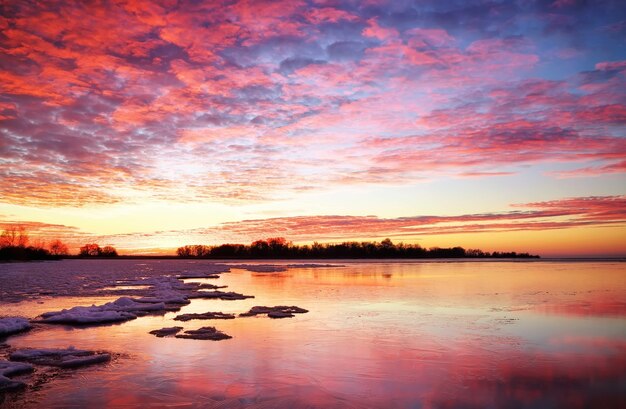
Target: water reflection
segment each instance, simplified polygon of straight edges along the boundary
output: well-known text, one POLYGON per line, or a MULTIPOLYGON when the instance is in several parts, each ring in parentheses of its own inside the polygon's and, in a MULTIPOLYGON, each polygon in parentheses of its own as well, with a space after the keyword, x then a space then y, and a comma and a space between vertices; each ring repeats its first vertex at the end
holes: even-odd
MULTIPOLYGON (((563 263, 348 263, 343 268, 302 268, 276 274, 254 273, 238 269, 210 283, 230 286, 228 290, 256 295, 255 299, 234 301, 196 300, 176 313, 144 317, 117 326, 80 329, 53 326, 9 339, 10 345, 36 347, 75 347, 109 350, 120 355, 110 364, 57 376, 39 390, 28 390, 26 395, 11 397, 4 405, 47 408, 163 406, 238 408, 242 407, 335 408, 602 407, 626 407, 626 324, 622 300, 626 299, 626 287, 621 264, 563 263), (224 321, 171 321, 177 314, 216 311, 240 314, 255 305, 297 305, 311 312, 284 320, 253 317, 224 321), (214 342, 152 337, 150 330, 173 325, 191 329, 210 324, 234 337, 230 340, 214 342)), ((43 304, 22 303, 18 306, 32 317, 42 309, 53 310, 67 298, 47 299, 43 304)), ((166 266, 152 267, 157 274, 160 267, 172 271, 179 267, 173 262, 166 266)))
POLYGON ((588 299, 572 302, 567 302, 560 304, 553 304, 547 303, 538 307, 537 310, 547 314, 555 314, 568 315, 587 316, 591 317, 596 316, 612 316, 621 317, 626 316, 626 302, 618 300, 606 300, 601 298, 599 299, 588 299))

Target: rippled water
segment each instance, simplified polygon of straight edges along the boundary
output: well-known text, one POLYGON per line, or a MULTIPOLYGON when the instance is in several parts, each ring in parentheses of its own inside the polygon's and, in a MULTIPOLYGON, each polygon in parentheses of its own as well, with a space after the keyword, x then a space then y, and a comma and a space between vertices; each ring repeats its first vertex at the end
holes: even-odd
MULTIPOLYGON (((230 290, 257 296, 253 299, 235 301, 195 300, 179 312, 143 317, 122 324, 78 329, 64 326, 41 325, 28 333, 8 338, 10 347, 69 347, 112 351, 113 362, 72 371, 53 371, 21 377, 31 385, 22 392, 8 394, 2 406, 62 408, 148 407, 265 408, 343 408, 570 407, 626 408, 626 264, 614 262, 374 262, 338 261, 345 267, 295 268, 272 274, 236 269, 206 283, 228 285, 230 290), (171 319, 180 313, 215 311, 241 313, 256 305, 297 305, 311 312, 281 321, 259 316, 232 320, 178 322, 171 319), (215 326, 234 338, 218 342, 154 337, 148 331, 175 324, 191 330, 206 325, 215 326)), ((66 260, 57 263, 0 264, 0 315, 19 315, 32 318, 46 311, 114 300, 118 296, 96 296, 99 287, 110 287, 117 279, 206 269, 211 262, 124 260, 66 260)))

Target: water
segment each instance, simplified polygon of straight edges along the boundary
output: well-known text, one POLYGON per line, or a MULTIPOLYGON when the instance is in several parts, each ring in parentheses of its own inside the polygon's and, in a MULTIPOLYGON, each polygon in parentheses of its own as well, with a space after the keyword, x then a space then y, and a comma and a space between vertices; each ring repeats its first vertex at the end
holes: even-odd
MULTIPOLYGON (((91 408, 122 407, 297 408, 463 408, 470 407, 611 408, 626 407, 626 264, 615 262, 383 262, 335 261, 345 267, 290 268, 285 272, 269 274, 236 269, 209 283, 230 286, 227 290, 256 295, 255 299, 235 301, 195 300, 179 312, 145 317, 118 325, 78 329, 62 326, 45 326, 7 340, 11 347, 68 347, 111 351, 115 355, 112 363, 69 371, 52 371, 44 377, 26 376, 22 380, 43 379, 21 393, 6 395, 4 407, 91 408), (259 317, 214 321, 171 321, 179 313, 215 311, 240 314, 255 305, 296 305, 311 311, 283 321, 259 317), (209 324, 234 337, 220 342, 153 337, 148 331, 176 324, 191 330, 209 324)), ((16 314, 32 318, 45 311, 114 300, 117 296, 95 296, 120 279, 158 274, 206 270, 211 262, 133 260, 89 261, 69 260, 60 262, 0 265, 0 315, 16 314)))

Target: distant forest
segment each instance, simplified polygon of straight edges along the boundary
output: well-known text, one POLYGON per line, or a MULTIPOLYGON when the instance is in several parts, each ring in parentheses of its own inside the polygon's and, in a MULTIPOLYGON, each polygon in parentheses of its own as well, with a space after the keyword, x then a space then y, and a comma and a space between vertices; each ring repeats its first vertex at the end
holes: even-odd
MULTIPOLYGON (((239 259, 381 259, 389 258, 408 259, 447 258, 539 258, 539 256, 527 253, 507 252, 486 252, 476 249, 465 249, 461 247, 443 248, 435 247, 426 249, 417 244, 393 243, 389 238, 378 242, 350 242, 321 244, 316 242, 311 245, 296 245, 281 237, 257 240, 248 245, 240 244, 224 244, 216 246, 198 245, 188 245, 178 248, 176 254, 180 258, 239 259)), ((69 255, 68 246, 59 240, 53 240, 48 243, 40 241, 31 242, 27 230, 21 226, 13 226, 4 230, 0 235, 0 261, 55 260, 66 258, 112 258, 119 257, 116 249, 110 246, 101 247, 95 243, 84 244, 77 255, 69 255)), ((121 256, 131 257, 152 258, 149 256, 121 256)), ((170 258, 175 256, 159 256, 155 258, 170 258)))
POLYGON ((109 258, 118 256, 116 249, 110 246, 106 246, 102 248, 96 243, 87 244, 81 247, 78 256, 70 256, 68 246, 60 240, 56 239, 46 243, 41 240, 31 240, 27 230, 24 226, 17 225, 5 228, 0 235, 0 261, 58 260, 63 258, 74 257, 104 257, 109 258))
POLYGON ((351 242, 320 244, 316 242, 311 245, 295 245, 284 238, 279 237, 255 241, 249 245, 237 244, 224 244, 216 246, 198 245, 186 245, 177 249, 177 255, 182 258, 237 259, 343 259, 394 258, 417 259, 440 258, 539 258, 539 256, 527 253, 507 252, 487 252, 477 249, 465 249, 461 247, 443 248, 435 247, 428 249, 423 248, 418 244, 393 243, 389 238, 379 242, 351 242))
POLYGON ((68 253, 67 246, 59 240, 54 240, 49 243, 38 241, 31 243, 27 230, 22 226, 12 226, 5 229, 0 235, 0 261, 6 261, 13 260, 17 261, 38 260, 52 260, 60 258, 68 253))

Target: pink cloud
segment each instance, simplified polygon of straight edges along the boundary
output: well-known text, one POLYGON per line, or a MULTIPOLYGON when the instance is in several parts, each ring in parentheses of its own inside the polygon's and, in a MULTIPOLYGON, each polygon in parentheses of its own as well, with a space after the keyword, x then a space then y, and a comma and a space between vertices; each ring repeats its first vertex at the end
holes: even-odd
MULTIPOLYGON (((611 54, 606 61, 589 61, 590 70, 564 75, 554 81, 541 78, 546 59, 542 41, 530 31, 512 36, 502 28, 523 21, 513 12, 520 12, 513 3, 483 11, 496 21, 486 32, 475 12, 437 3, 429 20, 408 25, 398 17, 410 12, 400 3, 309 3, 298 1, 239 1, 225 3, 201 2, 178 4, 133 1, 84 5, 69 3, 13 3, 0 21, 2 29, 0 79, 0 159, 11 165, 0 170, 3 202, 25 205, 63 206, 138 200, 151 191, 152 198, 174 198, 185 192, 181 200, 272 200, 276 197, 294 197, 305 191, 362 183, 410 183, 444 176, 481 177, 512 175, 524 167, 575 164, 579 170, 555 173, 549 169, 546 177, 593 176, 622 173, 625 148, 620 129, 625 120, 623 61, 611 54), (191 182, 181 163, 189 163, 199 176, 191 182), (256 184, 246 178, 266 172, 256 184), (179 173, 162 171, 173 162, 179 173), (312 171, 325 183, 317 183, 310 176, 312 171), (125 190, 128 197, 120 197, 118 190, 125 190)), ((556 12, 546 5, 541 15, 556 12)))
POLYGON ((431 29, 415 28, 407 31, 406 33, 410 36, 408 42, 409 46, 417 48, 437 48, 454 46, 456 42, 455 38, 450 35, 446 30, 440 29, 431 29))
POLYGON ((607 165, 594 167, 586 167, 567 171, 551 172, 556 176, 562 178, 577 177, 581 177, 600 176, 615 173, 626 173, 626 161, 618 161, 620 162, 612 163, 607 165))
POLYGON ((368 25, 363 31, 363 35, 366 37, 372 37, 384 42, 393 40, 399 37, 399 31, 394 28, 389 28, 381 27, 376 19, 372 18, 367 21, 368 25))
POLYGON ((319 24, 325 22, 331 22, 335 23, 341 21, 341 20, 354 21, 359 19, 359 17, 345 11, 330 7, 324 7, 322 8, 309 10, 306 14, 307 19, 314 24, 319 24))
POLYGON ((401 237, 406 236, 509 231, 520 230, 542 230, 563 229, 581 226, 622 225, 626 222, 626 196, 611 196, 607 197, 586 197, 562 199, 553 201, 513 205, 524 210, 498 213, 474 214, 455 216, 421 216, 390 218, 381 218, 374 216, 316 216, 282 217, 225 223, 209 230, 214 234, 224 234, 251 240, 258 237, 283 236, 295 241, 326 240, 341 240, 359 237, 401 237))

